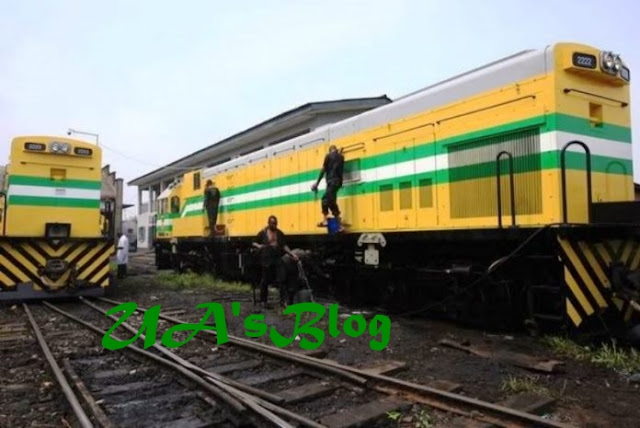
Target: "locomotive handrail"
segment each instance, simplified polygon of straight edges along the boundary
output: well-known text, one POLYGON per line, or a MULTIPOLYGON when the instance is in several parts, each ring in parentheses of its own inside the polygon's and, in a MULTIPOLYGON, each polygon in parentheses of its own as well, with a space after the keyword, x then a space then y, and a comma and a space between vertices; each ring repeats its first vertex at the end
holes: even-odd
POLYGON ((342 147, 340 151, 342 153, 347 153, 360 150, 365 148, 365 143, 366 142, 363 141, 356 143, 342 147))
POLYGON ((3 199, 3 204, 2 217, 1 219, 3 223, 3 236, 6 236, 6 231, 7 203, 7 195, 4 191, 0 191, 0 195, 3 199))
POLYGON ((372 141, 376 142, 380 140, 388 138, 419 129, 429 127, 427 126, 431 126, 434 128, 434 132, 435 134, 435 129, 436 123, 434 122, 428 122, 430 123, 423 124, 407 129, 401 130, 396 132, 372 139, 372 141))
POLYGON ((617 103, 623 108, 628 106, 628 102, 623 101, 616 99, 596 94, 589 92, 576 89, 572 88, 566 88, 562 91, 566 94, 573 92, 605 100, 617 103))
POLYGON ((308 141, 298 144, 298 147, 301 148, 320 141, 325 141, 327 140, 323 137, 321 137, 308 141))
POLYGON ((584 142, 577 140, 573 140, 573 141, 566 143, 561 152, 561 169, 562 179, 561 183, 562 195, 563 223, 567 223, 567 212, 566 185, 566 151, 569 146, 576 144, 580 145, 585 150, 587 167, 587 216, 588 214, 587 222, 589 222, 591 218, 592 198, 591 165, 591 154, 589 148, 584 142))
POLYGON ((537 96, 533 94, 528 95, 516 98, 489 106, 480 108, 455 115, 444 118, 434 122, 439 125, 443 122, 455 119, 477 113, 510 104, 530 98, 536 100, 537 96))
POLYGON ((503 228, 502 221, 502 210, 501 187, 501 174, 500 159, 503 155, 507 155, 509 158, 509 168, 510 190, 510 200, 512 223, 511 227, 516 227, 515 197, 514 179, 513 156, 509 151, 501 151, 496 158, 496 168, 497 188, 498 210, 498 220, 499 228, 503 228))

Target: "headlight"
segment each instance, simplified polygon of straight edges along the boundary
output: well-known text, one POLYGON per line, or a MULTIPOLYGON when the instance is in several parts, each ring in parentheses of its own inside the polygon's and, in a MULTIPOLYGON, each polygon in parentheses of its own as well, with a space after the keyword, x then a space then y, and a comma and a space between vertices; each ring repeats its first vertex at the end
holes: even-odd
POLYGON ((610 51, 603 51, 601 57, 601 66, 604 71, 609 74, 618 75, 619 73, 623 73, 628 76, 628 73, 624 73, 626 68, 619 54, 616 54, 610 51))
POLYGON ((613 69, 614 63, 614 58, 612 52, 605 51, 602 55, 602 66, 605 71, 610 73, 613 69))
POLYGON ((70 234, 71 224, 67 223, 45 223, 45 237, 48 239, 52 239, 69 238, 70 234))
POLYGON ((70 145, 67 143, 53 142, 50 147, 51 151, 54 153, 62 153, 64 154, 69 153, 70 149, 70 145))
POLYGON ((622 62, 619 55, 615 55, 613 59, 614 63, 613 67, 617 73, 618 72, 619 72, 622 66, 622 62))

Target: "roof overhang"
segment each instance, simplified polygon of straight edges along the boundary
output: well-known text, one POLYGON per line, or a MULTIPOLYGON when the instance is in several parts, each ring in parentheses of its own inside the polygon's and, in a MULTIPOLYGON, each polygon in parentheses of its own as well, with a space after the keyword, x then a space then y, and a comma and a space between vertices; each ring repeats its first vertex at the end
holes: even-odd
POLYGON ((168 179, 176 175, 198 167, 204 167, 206 162, 217 156, 222 156, 226 153, 237 149, 253 142, 268 138, 275 133, 305 122, 320 114, 360 110, 368 110, 391 102, 387 95, 377 97, 349 99, 309 103, 276 116, 234 135, 181 158, 163 167, 152 171, 128 182, 127 186, 141 186, 154 184, 161 180, 168 179))

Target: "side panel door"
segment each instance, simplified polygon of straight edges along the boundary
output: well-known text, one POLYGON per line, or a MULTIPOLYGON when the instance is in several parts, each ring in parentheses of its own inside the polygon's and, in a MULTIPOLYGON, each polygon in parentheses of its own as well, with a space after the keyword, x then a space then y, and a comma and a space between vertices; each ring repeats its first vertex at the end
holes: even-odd
POLYGON ((416 159, 415 166, 416 170, 415 189, 416 215, 416 226, 421 229, 434 227, 438 225, 437 169, 439 165, 436 149, 435 134, 430 132, 421 135, 415 146, 415 155, 416 159))
POLYGON ((325 190, 325 180, 323 179, 317 192, 312 192, 311 187, 316 181, 320 173, 326 149, 324 145, 312 147, 302 147, 298 149, 302 151, 300 158, 300 169, 304 178, 301 182, 300 186, 301 214, 300 212, 301 229, 308 233, 326 232, 326 229, 319 228, 317 225, 322 219, 321 204, 321 199, 325 190))
POLYGON ((397 197, 396 220, 399 229, 413 229, 416 225, 416 201, 414 188, 417 183, 415 181, 415 168, 414 139, 405 139, 398 141, 394 144, 395 180, 398 187, 397 197))
POLYGON ((348 229, 353 232, 373 227, 372 219, 373 208, 370 203, 371 199, 367 193, 367 184, 364 180, 363 173, 363 158, 365 158, 367 152, 365 142, 361 141, 342 147, 345 160, 343 175, 343 185, 338 194, 338 206, 341 211, 341 216, 343 221, 348 229))
POLYGON ((251 191, 244 195, 243 202, 250 206, 256 227, 256 232, 267 225, 267 221, 268 213, 271 209, 270 194, 268 188, 265 190, 263 184, 271 179, 271 172, 270 159, 266 158, 256 161, 254 168, 254 183, 259 190, 251 191))
POLYGON ((300 228, 299 185, 295 177, 298 170, 298 160, 294 153, 293 147, 283 150, 277 151, 271 161, 273 170, 272 176, 275 180, 270 187, 271 194, 271 198, 273 205, 272 211, 279 219, 279 227, 287 234, 297 233, 300 228))
POLYGON ((398 184, 396 180, 395 151, 396 146, 394 142, 391 138, 382 138, 373 141, 373 145, 377 154, 375 157, 375 173, 369 174, 374 181, 372 190, 374 197, 374 205, 377 216, 377 228, 383 230, 393 230, 398 228, 398 219, 396 213, 398 209, 398 184))

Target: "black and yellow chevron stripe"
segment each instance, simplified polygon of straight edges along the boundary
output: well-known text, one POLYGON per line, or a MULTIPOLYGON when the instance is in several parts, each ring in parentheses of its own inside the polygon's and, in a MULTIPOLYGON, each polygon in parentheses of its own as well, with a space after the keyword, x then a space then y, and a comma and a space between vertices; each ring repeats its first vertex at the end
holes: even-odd
POLYGON ((608 309, 615 308, 619 311, 626 321, 630 320, 633 311, 629 303, 615 297, 612 291, 608 273, 610 264, 616 261, 620 261, 633 270, 640 267, 640 242, 632 239, 626 240, 606 240, 595 242, 558 237, 560 258, 564 266, 564 277, 568 292, 566 296, 566 313, 577 328, 586 318, 598 313, 602 313, 608 309))
POLYGON ((109 261, 114 250, 113 245, 107 242, 94 240, 86 241, 62 242, 52 242, 35 240, 23 241, 0 241, 0 283, 6 287, 12 288, 21 283, 30 283, 42 289, 57 289, 66 287, 69 283, 71 271, 69 268, 61 277, 54 280, 39 273, 40 268, 46 266, 47 260, 56 259, 62 259, 67 261, 71 267, 75 265, 77 279, 85 281, 92 285, 105 287, 109 285, 109 274, 110 270, 109 261))

